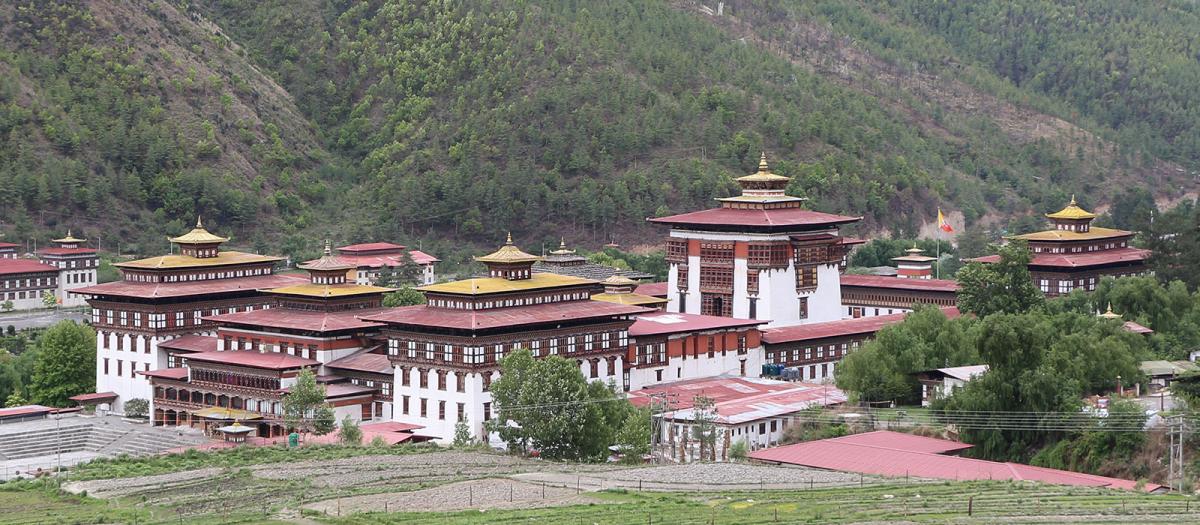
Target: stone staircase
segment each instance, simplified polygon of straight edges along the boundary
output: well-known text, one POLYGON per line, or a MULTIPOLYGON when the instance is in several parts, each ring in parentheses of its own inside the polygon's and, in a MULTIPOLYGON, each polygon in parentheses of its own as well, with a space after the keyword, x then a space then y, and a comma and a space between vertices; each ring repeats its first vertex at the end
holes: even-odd
POLYGON ((23 432, 0 434, 0 458, 11 460, 50 455, 59 452, 71 452, 85 450, 95 450, 95 447, 103 447, 120 437, 124 432, 117 429, 105 428, 88 424, 68 423, 56 428, 45 428, 23 432))
POLYGON ((135 431, 126 435, 121 439, 105 447, 93 449, 105 456, 118 456, 122 455, 137 456, 153 455, 169 449, 192 443, 194 441, 183 438, 174 432, 164 431, 158 431, 158 429, 146 429, 142 431, 135 431))

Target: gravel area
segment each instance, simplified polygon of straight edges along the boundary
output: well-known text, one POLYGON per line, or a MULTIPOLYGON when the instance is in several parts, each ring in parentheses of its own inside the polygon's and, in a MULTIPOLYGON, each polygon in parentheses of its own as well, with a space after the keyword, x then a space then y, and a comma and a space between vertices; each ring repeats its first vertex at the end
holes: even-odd
POLYGON ((416 491, 347 497, 308 504, 303 507, 330 515, 343 515, 358 512, 400 512, 445 511, 471 509, 489 510, 494 509, 547 507, 595 503, 603 503, 603 501, 576 490, 510 480, 492 478, 454 483, 416 491))

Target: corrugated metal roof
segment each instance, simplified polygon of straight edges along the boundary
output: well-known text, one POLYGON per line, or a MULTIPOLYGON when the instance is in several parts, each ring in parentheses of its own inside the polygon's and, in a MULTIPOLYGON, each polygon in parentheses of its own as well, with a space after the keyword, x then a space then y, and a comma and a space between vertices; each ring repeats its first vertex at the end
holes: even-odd
POLYGON ((799 227, 830 226, 860 221, 861 217, 843 216, 813 211, 801 208, 761 209, 745 209, 723 207, 657 218, 650 218, 648 222, 682 225, 730 225, 767 227, 768 226, 795 226, 799 227))
POLYGON ((633 337, 674 333, 726 329, 757 326, 769 322, 762 320, 739 319, 719 316, 679 313, 656 312, 639 316, 629 330, 629 335, 633 337))
POLYGON ((844 403, 847 397, 842 391, 832 386, 807 383, 780 381, 761 378, 722 376, 713 378, 702 378, 659 385, 628 393, 631 403, 640 406, 648 405, 652 394, 664 393, 675 401, 672 405, 673 410, 664 415, 670 419, 688 421, 694 417, 693 403, 696 396, 702 395, 714 401, 717 416, 716 423, 733 425, 795 413, 814 406, 824 406, 844 403))
MULTIPOLYGON (((872 334, 889 325, 901 322, 908 313, 873 316, 817 323, 805 324, 763 330, 763 341, 768 344, 776 344, 801 341, 824 339, 834 337, 864 334, 872 334)), ((957 308, 945 307, 940 310, 949 318, 954 318, 960 315, 957 308)))
MULTIPOLYGON (((1005 463, 953 456, 932 452, 937 447, 925 441, 897 435, 886 435, 854 439, 837 438, 813 441, 755 451, 750 454, 750 458, 765 462, 789 464, 890 477, 909 477, 957 480, 1025 480, 1064 485, 1116 488, 1135 491, 1136 483, 1132 481, 1091 475, 1014 463, 1005 463)), ((1162 487, 1154 484, 1145 484, 1144 491, 1151 492, 1162 487)), ((948 441, 947 448, 960 444, 948 441)))
POLYGON ((565 321, 641 314, 655 311, 649 308, 588 300, 580 300, 532 305, 496 308, 483 310, 464 310, 430 307, 426 305, 392 308, 363 318, 372 321, 421 327, 435 327, 473 330, 565 321))
POLYGON ((880 288, 953 293, 958 290, 958 284, 955 280, 932 279, 918 279, 873 275, 847 274, 841 276, 841 286, 880 288))

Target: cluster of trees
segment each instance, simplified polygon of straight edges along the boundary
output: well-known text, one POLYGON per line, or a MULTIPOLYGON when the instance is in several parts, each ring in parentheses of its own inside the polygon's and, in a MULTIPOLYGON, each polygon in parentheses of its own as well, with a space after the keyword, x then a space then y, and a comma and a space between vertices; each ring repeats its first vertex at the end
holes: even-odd
POLYGON ((96 346, 95 333, 90 327, 70 321, 62 321, 38 333, 27 331, 18 333, 12 330, 0 340, 0 402, 7 406, 15 406, 32 403, 61 407, 69 405, 71 396, 94 391, 95 387, 96 346))
POLYGON ((295 108, 289 114, 285 95, 264 87, 268 80, 235 55, 229 44, 167 5, 154 5, 128 11, 141 19, 126 22, 145 29, 134 35, 91 12, 109 7, 62 0, 0 5, 0 61, 7 66, 0 80, 0 193, 0 220, 11 226, 10 239, 40 238, 67 225, 93 224, 100 229, 85 234, 123 240, 127 252, 153 253, 165 249, 164 235, 178 235, 198 213, 227 231, 247 234, 287 224, 269 220, 278 215, 288 216, 290 223, 311 221, 311 206, 320 203, 336 179, 317 173, 309 156, 316 143, 295 108))
POLYGON ((509 450, 522 452, 537 451, 541 457, 587 461, 602 460, 609 455, 609 447, 615 444, 627 455, 637 458, 648 451, 650 436, 650 416, 647 410, 633 407, 628 401, 614 393, 614 385, 586 380, 574 361, 555 356, 534 359, 529 350, 517 350, 501 360, 502 376, 490 385, 497 416, 489 423, 488 430, 496 432, 507 443, 509 450))
MULTIPOLYGON (((1130 471, 1130 460, 1147 440, 1140 432, 1117 432, 1104 428, 1067 430, 1049 416, 1080 411, 1084 396, 1114 392, 1121 382, 1127 387, 1146 380, 1137 365, 1145 359, 1182 359, 1200 344, 1200 293, 1191 292, 1181 280, 1164 283, 1151 276, 1103 279, 1094 292, 1079 291, 1048 301, 1032 286, 1026 266, 1030 252, 1019 242, 1000 247, 1001 263, 985 266, 972 263, 958 273, 961 289, 959 308, 969 315, 949 320, 935 308, 918 309, 903 322, 881 330, 873 341, 846 357, 838 370, 837 384, 867 402, 892 401, 907 405, 919 402, 920 388, 912 373, 949 366, 987 365, 990 369, 948 397, 934 401, 933 409, 947 423, 962 423, 961 439, 975 445, 971 453, 990 459, 1031 461, 1044 466, 1141 476, 1149 472, 1146 464, 1130 471), (959 418, 958 414, 1004 413, 1011 424, 985 428, 959 418), (1150 337, 1126 331, 1122 322, 1097 316, 1110 307, 1125 319, 1148 326, 1156 332, 1150 337)), ((1142 409, 1117 403, 1110 409, 1123 428, 1135 428, 1142 409)))
MULTIPOLYGON (((739 41, 708 21, 666 4, 636 0, 595 5, 537 1, 469 6, 388 1, 358 4, 311 0, 298 10, 293 2, 228 0, 191 5, 231 33, 259 66, 271 72, 321 130, 327 148, 368 181, 362 190, 348 195, 354 209, 376 210, 396 223, 368 224, 360 218, 345 223, 376 238, 428 233, 435 228, 475 239, 490 238, 507 229, 554 236, 565 229, 592 232, 594 238, 640 226, 644 217, 710 205, 710 198, 736 191, 728 177, 751 171, 761 148, 777 152, 776 171, 794 177, 793 192, 810 196, 818 209, 865 213, 869 227, 880 223, 911 236, 938 200, 953 200, 974 221, 994 204, 1009 211, 1067 199, 1058 174, 1081 162, 1044 144, 1016 142, 999 129, 966 123, 954 130, 971 148, 913 125, 911 118, 871 96, 820 76, 752 43, 739 41)), ((927 120, 925 104, 913 104, 915 113, 927 120)), ((755 6, 737 6, 738 16, 748 16, 755 6)))

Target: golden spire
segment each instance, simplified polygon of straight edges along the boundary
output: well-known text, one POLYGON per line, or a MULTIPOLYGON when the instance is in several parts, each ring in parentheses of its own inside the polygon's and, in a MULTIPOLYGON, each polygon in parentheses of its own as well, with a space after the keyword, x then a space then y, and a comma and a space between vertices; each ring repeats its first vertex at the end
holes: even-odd
POLYGON ((763 173, 768 172, 768 165, 766 156, 765 151, 761 151, 760 160, 758 170, 763 173))
POLYGON ((491 254, 479 257, 475 257, 475 260, 484 263, 534 263, 542 258, 524 252, 514 245, 512 239, 511 232, 508 232, 506 240, 506 244, 491 254))
POLYGON ((1105 313, 1099 315, 1099 317, 1109 319, 1120 319, 1122 316, 1113 312, 1111 301, 1107 304, 1107 309, 1105 313))
POLYGON ((1073 205, 1071 206, 1077 205, 1076 200, 1075 194, 1072 194, 1069 205, 1073 205))
POLYGON ((200 216, 198 216, 196 226, 193 230, 188 233, 178 237, 170 238, 171 241, 178 244, 204 244, 223 243, 230 239, 218 236, 207 231, 203 225, 200 216))
POLYGON ((1046 217, 1053 219, 1077 220, 1094 219, 1096 215, 1079 207, 1074 194, 1073 194, 1068 205, 1058 212, 1046 214, 1046 217))
POLYGON ((324 255, 327 256, 331 256, 332 254, 331 244, 331 240, 326 238, 325 242, 324 251, 324 255))
POLYGON ((567 247, 565 243, 565 235, 564 237, 560 237, 560 244, 559 249, 562 250, 566 250, 567 247))

